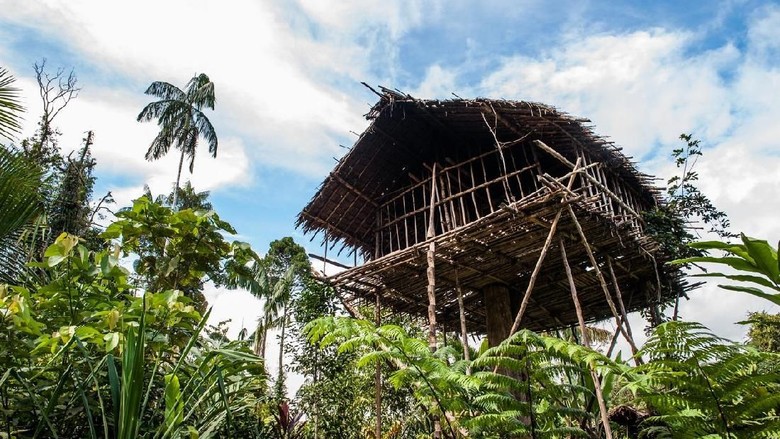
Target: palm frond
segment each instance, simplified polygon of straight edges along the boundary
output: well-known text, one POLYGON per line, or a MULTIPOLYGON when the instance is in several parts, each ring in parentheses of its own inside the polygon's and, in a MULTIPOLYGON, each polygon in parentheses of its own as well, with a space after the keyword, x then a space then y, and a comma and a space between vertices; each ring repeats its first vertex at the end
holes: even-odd
POLYGON ((0 136, 12 139, 14 135, 19 133, 21 129, 21 114, 24 110, 20 100, 20 89, 13 86, 15 79, 7 69, 0 67, 0 136))
POLYGON ((149 87, 146 89, 145 94, 157 97, 163 100, 185 101, 187 97, 184 91, 169 83, 164 81, 156 81, 151 83, 149 87))
POLYGON ((0 238, 6 236, 32 220, 43 212, 42 196, 40 190, 42 172, 38 167, 19 152, 12 151, 4 147, 0 147, 0 207, 0 238))

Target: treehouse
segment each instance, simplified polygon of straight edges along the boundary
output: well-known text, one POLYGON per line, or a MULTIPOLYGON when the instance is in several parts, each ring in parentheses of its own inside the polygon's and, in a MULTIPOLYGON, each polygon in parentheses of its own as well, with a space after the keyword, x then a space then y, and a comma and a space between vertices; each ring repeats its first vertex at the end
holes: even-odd
POLYGON ((662 202, 650 176, 640 173, 614 144, 594 134, 585 121, 539 103, 484 99, 422 100, 383 88, 378 102, 366 116, 371 124, 323 182, 315 196, 297 217, 303 232, 321 232, 327 248, 353 251, 362 264, 328 277, 348 304, 363 300, 404 313, 427 316, 434 328, 487 334, 493 344, 521 327, 545 331, 578 324, 578 312, 586 322, 614 317, 620 328, 627 313, 672 298, 684 287, 678 271, 663 265, 668 260, 654 240, 644 233, 643 213, 662 202))

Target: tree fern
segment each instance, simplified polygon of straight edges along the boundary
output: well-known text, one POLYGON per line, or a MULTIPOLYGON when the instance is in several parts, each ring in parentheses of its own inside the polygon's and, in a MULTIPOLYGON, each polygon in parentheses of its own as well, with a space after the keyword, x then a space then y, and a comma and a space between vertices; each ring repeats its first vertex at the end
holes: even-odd
POLYGON ((556 338, 541 336, 529 331, 522 331, 495 347, 481 351, 472 362, 460 359, 459 350, 451 346, 445 346, 431 353, 425 340, 410 336, 401 326, 389 325, 377 327, 364 320, 328 317, 316 320, 306 328, 310 341, 326 345, 338 344, 340 351, 362 351, 358 364, 364 366, 380 362, 394 366, 388 378, 394 386, 411 388, 414 396, 429 412, 445 420, 442 426, 450 437, 457 437, 467 429, 470 437, 599 437, 595 405, 589 403, 594 397, 590 367, 607 377, 623 371, 624 366, 590 349, 556 338))
POLYGON ((780 415, 777 394, 780 390, 780 381, 777 374, 758 367, 773 354, 759 352, 751 348, 726 341, 714 335, 698 323, 668 322, 658 327, 640 353, 651 361, 628 372, 630 379, 626 387, 634 392, 640 401, 648 405, 657 414, 648 418, 643 425, 648 436, 665 430, 675 437, 698 437, 712 435, 719 437, 777 437, 780 415))

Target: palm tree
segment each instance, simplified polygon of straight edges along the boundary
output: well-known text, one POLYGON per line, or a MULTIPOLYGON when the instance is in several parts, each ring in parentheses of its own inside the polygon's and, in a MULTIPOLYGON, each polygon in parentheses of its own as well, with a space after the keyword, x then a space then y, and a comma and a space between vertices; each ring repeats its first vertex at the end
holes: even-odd
POLYGON ((214 128, 202 109, 207 108, 214 109, 215 99, 214 85, 206 74, 201 73, 194 76, 188 83, 185 91, 169 83, 161 81, 153 82, 144 93, 161 99, 147 105, 138 115, 137 121, 149 121, 157 118, 160 131, 151 144, 145 156, 146 160, 156 160, 167 154, 171 146, 181 151, 175 188, 173 205, 176 207, 182 167, 186 155, 189 161, 189 172, 193 172, 198 140, 201 136, 207 141, 212 158, 217 156, 218 140, 214 128))

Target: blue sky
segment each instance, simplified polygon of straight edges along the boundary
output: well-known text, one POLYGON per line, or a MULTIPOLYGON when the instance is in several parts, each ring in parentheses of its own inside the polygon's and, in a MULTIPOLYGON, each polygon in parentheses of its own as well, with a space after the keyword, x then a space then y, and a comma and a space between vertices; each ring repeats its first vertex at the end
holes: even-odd
MULTIPOLYGON (((359 82, 398 88, 423 99, 478 96, 540 101, 594 121, 598 133, 611 138, 639 161, 641 170, 667 178, 674 170, 668 156, 681 132, 691 132, 705 144, 705 155, 699 164, 702 189, 730 216, 735 230, 776 242, 780 236, 777 214, 780 209, 780 57, 780 4, 760 1, 558 1, 359 1, 355 0, 235 1, 186 0, 117 2, 0 0, 0 64, 13 72, 24 89, 28 111, 27 135, 32 133, 39 109, 31 64, 45 56, 52 67, 74 67, 83 89, 79 98, 58 120, 64 150, 77 148, 85 130, 95 130, 98 184, 96 196, 111 189, 121 206, 140 194, 145 183, 157 194, 169 189, 176 176, 176 156, 148 164, 142 157, 156 131, 156 125, 135 123, 135 116, 148 101, 143 89, 153 80, 165 80, 181 86, 196 72, 206 72, 216 84, 217 108, 211 117, 221 141, 217 160, 200 150, 191 179, 197 189, 210 190, 216 210, 262 253, 271 239, 291 235, 317 253, 319 246, 293 229, 294 215, 306 204, 335 162, 368 124, 362 117, 376 97, 359 82)), ((745 331, 732 323, 766 304, 707 286, 682 306, 683 317, 704 322, 724 336, 739 339, 745 331)), ((260 306, 246 295, 212 290, 216 319, 231 317, 250 326, 260 306)))

